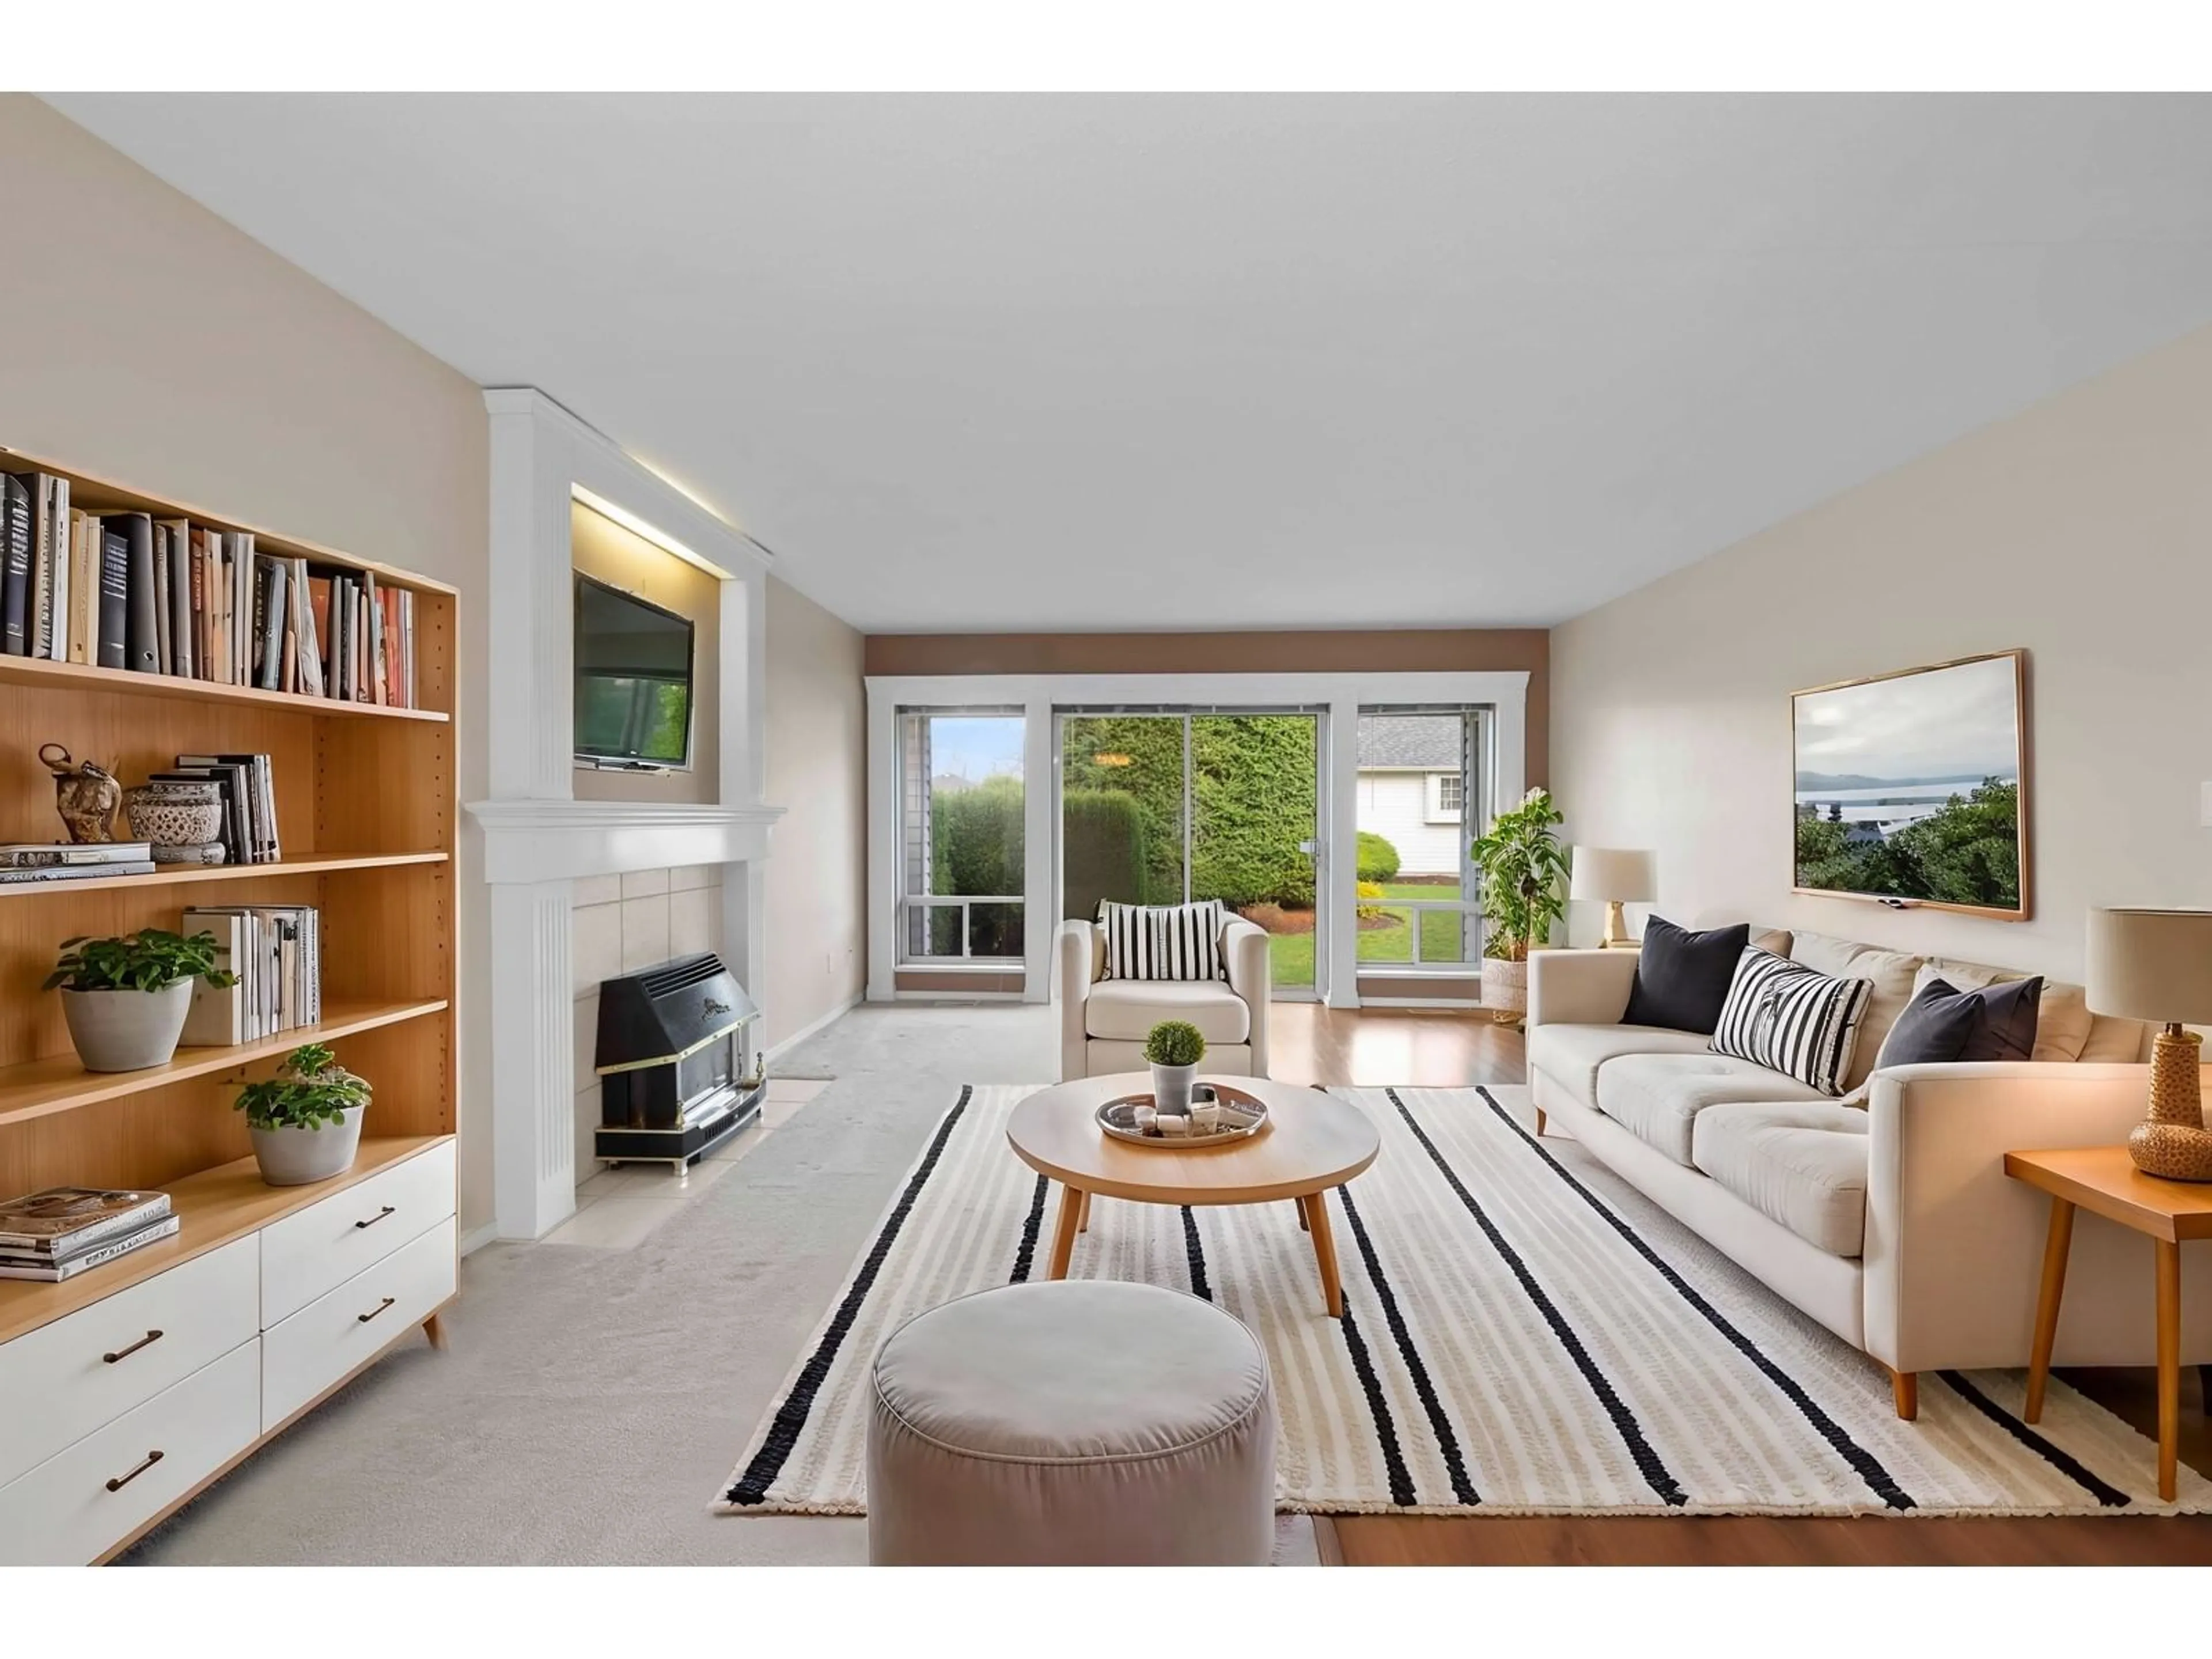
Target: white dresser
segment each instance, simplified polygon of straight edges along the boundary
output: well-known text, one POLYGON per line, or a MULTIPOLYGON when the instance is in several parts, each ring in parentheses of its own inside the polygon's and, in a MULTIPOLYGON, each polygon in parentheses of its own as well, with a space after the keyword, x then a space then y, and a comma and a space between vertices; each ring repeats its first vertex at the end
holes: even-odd
POLYGON ((183 1222, 177 1237, 60 1285, 0 1285, 0 1565, 82 1564, 109 1557, 419 1326, 435 1337, 434 1316, 457 1292, 456 1161, 451 1136, 365 1142, 353 1173, 310 1188, 266 1188, 249 1159, 176 1184, 172 1200, 183 1222))

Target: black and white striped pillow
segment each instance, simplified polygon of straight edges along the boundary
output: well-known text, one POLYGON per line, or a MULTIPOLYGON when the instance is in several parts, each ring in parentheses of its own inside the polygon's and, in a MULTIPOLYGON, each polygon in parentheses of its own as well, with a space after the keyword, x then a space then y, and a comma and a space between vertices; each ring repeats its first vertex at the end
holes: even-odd
POLYGON ((1741 957, 1711 1043, 1711 1051, 1749 1060, 1790 1076, 1830 1096, 1840 1096, 1874 988, 1872 980, 1829 976, 1753 945, 1741 957))
POLYGON ((1218 979, 1224 975, 1218 940, 1226 920, 1225 908, 1219 900, 1210 900, 1169 907, 1138 906, 1103 900, 1097 919, 1107 941, 1106 978, 1139 981, 1187 981, 1218 979))

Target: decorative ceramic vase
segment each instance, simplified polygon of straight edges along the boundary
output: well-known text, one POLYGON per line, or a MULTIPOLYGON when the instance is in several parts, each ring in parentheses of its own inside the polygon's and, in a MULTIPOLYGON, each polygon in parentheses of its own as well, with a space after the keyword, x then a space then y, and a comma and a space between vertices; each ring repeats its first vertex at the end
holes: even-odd
POLYGON ((2212 1132, 2207 1132, 2202 1115, 2200 1072, 2203 1039, 2198 1033, 2172 1025, 2157 1034, 2154 1047, 2148 1119, 2131 1131, 2128 1145, 2133 1162, 2146 1173, 2166 1179, 2192 1182, 2212 1182, 2212 1132))
POLYGON ((64 988, 61 993, 65 1019, 79 1057, 88 1071, 100 1073, 130 1072, 166 1064, 173 1055, 189 1012, 193 981, 187 978, 151 992, 131 989, 80 991, 64 988))
POLYGON ((1187 1115, 1189 1109, 1192 1089, 1197 1074, 1197 1065, 1168 1066, 1153 1063, 1150 1066, 1156 1110, 1159 1113, 1179 1115, 1187 1115))
POLYGON ((73 843, 108 843, 113 841, 112 820, 122 799, 122 787, 107 769, 93 762, 76 763, 64 746, 51 742, 39 749, 39 758, 54 775, 57 794, 57 809, 73 843))
POLYGON ((125 811, 132 837, 160 847, 197 846, 218 841, 222 829, 223 810, 219 786, 214 784, 155 782, 141 785, 125 793, 125 811))
POLYGON ((1518 1021, 1526 1013, 1528 965, 1526 961, 1510 961, 1485 957, 1481 963, 1481 1006, 1500 1024, 1518 1021))
POLYGON ((280 1187, 307 1184, 340 1176, 351 1167, 357 1151, 365 1106, 345 1109, 342 1123, 309 1127, 290 1126, 266 1128, 249 1126, 250 1139, 265 1184, 280 1187))

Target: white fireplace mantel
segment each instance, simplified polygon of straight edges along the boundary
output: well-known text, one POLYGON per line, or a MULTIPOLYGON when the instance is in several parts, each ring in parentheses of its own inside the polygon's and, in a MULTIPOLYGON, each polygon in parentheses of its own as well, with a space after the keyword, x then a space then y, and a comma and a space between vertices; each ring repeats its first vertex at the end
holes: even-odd
POLYGON ((765 866, 770 830, 783 811, 763 801, 766 584, 773 560, 763 549, 541 392, 528 387, 487 390, 490 435, 490 576, 498 600, 489 646, 489 797, 467 807, 481 834, 490 902, 491 1047, 495 1217, 501 1238, 537 1239, 574 1211, 573 899, 579 878, 667 867, 709 864, 721 868, 721 956, 759 1001, 765 969, 765 866), (580 498, 720 577, 720 802, 707 805, 574 799, 571 503, 580 498))
POLYGON ((769 830, 787 810, 781 806, 534 799, 476 801, 466 808, 483 830, 486 878, 493 885, 521 884, 682 866, 742 863, 767 857, 769 830))

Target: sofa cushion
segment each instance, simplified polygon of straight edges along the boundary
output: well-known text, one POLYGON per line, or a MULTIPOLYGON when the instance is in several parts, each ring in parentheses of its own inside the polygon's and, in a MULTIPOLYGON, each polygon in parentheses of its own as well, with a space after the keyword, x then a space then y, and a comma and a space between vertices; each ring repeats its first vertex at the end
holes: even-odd
POLYGON ((1743 924, 1693 933, 1656 915, 1648 917, 1623 1023, 1709 1034, 1713 1030, 1750 930, 1743 924))
POLYGON ((1925 960, 1917 955, 1881 949, 1836 937, 1801 930, 1793 933, 1790 960, 1835 977, 1867 979, 1874 988, 1862 1020, 1856 1054, 1841 1082, 1844 1090, 1856 1090, 1872 1073, 1883 1040, 1917 992, 1916 977, 1925 960))
POLYGON ((1164 1020, 1183 1020, 1195 1025, 1207 1042, 1243 1043, 1250 1036, 1250 1012, 1245 1002, 1219 981, 1166 981, 1106 980, 1091 987, 1085 1002, 1085 1031, 1090 1037, 1143 1042, 1154 1024, 1164 1020))
POLYGON ((1844 1079, 1853 1065, 1873 983, 1863 978, 1832 976, 1760 950, 1746 950, 1711 1044, 1715 1053, 1757 1062, 1832 1096, 1844 1092, 1844 1079))
POLYGON ((1968 1062, 2027 1061, 2034 1049, 2041 979, 2007 981, 1973 989, 1960 989, 1923 970, 1919 991, 1886 1037, 1876 1061, 1876 1069, 1917 1064, 1968 1062))
POLYGON ((1596 1073, 1596 1105, 1605 1115, 1673 1160, 1687 1167, 1692 1164, 1692 1129, 1695 1120, 1705 1110, 1721 1103, 1767 1103, 1822 1099, 1813 1088, 1746 1060, 1706 1052, 1630 1054, 1606 1061, 1596 1073))
POLYGON ((1693 1164, 1717 1184, 1810 1244, 1835 1256, 1856 1259, 1863 1252, 1869 1142, 1867 1114, 1829 1101, 1784 1103, 1717 1104, 1698 1115, 1693 1132, 1693 1164))
MULTIPOLYGON (((2036 1042, 2032 1059, 2045 1062, 2072 1062, 2082 1060, 2095 1019, 2087 1004, 2085 988, 2077 984, 2045 981, 2039 1001, 2036 1042)), ((1976 989, 2029 977, 2019 970, 1957 959, 1929 957, 1918 974, 1919 984, 1938 976, 1960 989, 1976 989)), ((2099 1056, 2133 1062, 2138 1054, 2140 1027, 2134 1031, 2108 1034, 2125 1052, 2099 1056)))
POLYGON ((1585 1104, 1595 1107, 1597 1080, 1601 1066, 1620 1056, 1647 1054, 1705 1054, 1708 1039, 1697 1034, 1647 1027, 1612 1024, 1541 1024, 1528 1028, 1525 1047, 1527 1065, 1569 1091, 1585 1104))

